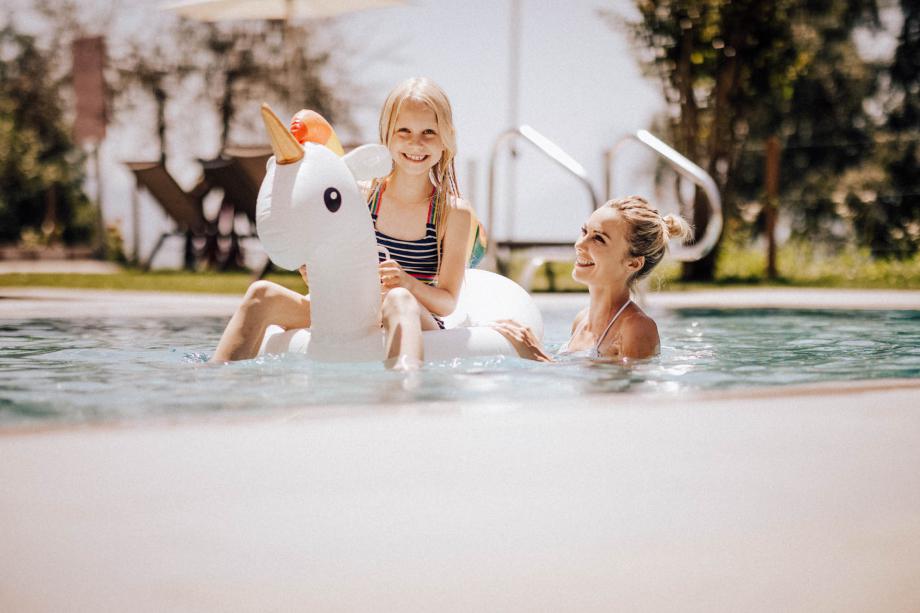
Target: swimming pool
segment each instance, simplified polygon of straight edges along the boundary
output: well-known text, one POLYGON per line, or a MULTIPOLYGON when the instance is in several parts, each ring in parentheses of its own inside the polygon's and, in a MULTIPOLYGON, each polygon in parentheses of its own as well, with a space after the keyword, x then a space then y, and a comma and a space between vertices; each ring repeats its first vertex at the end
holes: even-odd
MULTIPOLYGON (((677 397, 701 391, 868 379, 920 378, 920 310, 725 309, 698 308, 652 309, 663 339, 660 357, 627 366, 573 359, 550 365, 509 358, 469 359, 430 364, 421 373, 408 377, 373 364, 314 364, 297 355, 262 358, 224 366, 206 364, 226 321, 223 317, 124 318, 116 317, 11 319, 0 322, 0 425, 31 423, 71 423, 163 417, 176 418, 219 413, 257 413, 272 409, 342 407, 381 405, 400 407, 443 401, 458 401, 471 406, 484 401, 529 400, 536 411, 542 404, 576 399, 581 395, 639 393, 677 397)), ((543 308, 549 348, 564 343, 575 309, 570 303, 543 308)))
MULTIPOLYGON (((648 299, 665 341, 662 357, 629 369, 610 364, 544 365, 513 360, 431 366, 413 380, 367 365, 310 365, 293 357, 213 367, 202 364, 239 297, 5 289, 0 298, 0 569, 0 601, 10 610, 135 610, 286 609, 566 609, 771 610, 917 610, 920 520, 917 326, 920 298, 916 293, 768 289, 649 294, 648 299)), ((560 342, 584 295, 538 295, 552 343, 560 342)))

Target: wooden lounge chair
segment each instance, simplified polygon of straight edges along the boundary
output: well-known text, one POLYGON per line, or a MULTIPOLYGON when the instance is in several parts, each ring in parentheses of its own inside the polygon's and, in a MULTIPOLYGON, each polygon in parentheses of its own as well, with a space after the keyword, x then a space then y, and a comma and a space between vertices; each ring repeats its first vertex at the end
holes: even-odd
POLYGON ((260 186, 265 174, 266 163, 271 154, 271 149, 266 147, 250 148, 235 147, 226 149, 221 157, 211 160, 200 160, 206 178, 211 185, 222 189, 223 195, 220 217, 231 219, 229 232, 230 244, 226 254, 225 268, 242 267, 243 256, 240 238, 256 237, 255 224, 256 203, 260 186), (235 229, 235 219, 240 214, 244 215, 249 223, 249 232, 240 236, 235 229))
POLYGON ((126 166, 133 172, 138 189, 143 188, 148 192, 175 223, 175 230, 163 233, 158 239, 154 248, 142 268, 148 271, 154 258, 168 236, 185 235, 184 267, 189 270, 195 270, 196 260, 201 260, 210 266, 218 261, 218 250, 215 225, 204 217, 203 200, 210 188, 205 179, 201 179, 191 191, 187 192, 181 188, 162 163, 158 162, 125 162, 126 166), (197 253, 193 242, 196 238, 204 239, 204 247, 197 253))
POLYGON ((218 221, 219 225, 229 225, 229 230, 224 234, 229 237, 230 243, 225 253, 224 268, 241 268, 243 263, 243 253, 239 238, 256 237, 255 222, 256 202, 260 186, 265 173, 265 166, 271 151, 265 148, 251 149, 234 148, 226 150, 222 156, 212 160, 199 160, 206 179, 211 186, 219 188, 224 192, 218 221), (236 230, 236 217, 241 214, 245 216, 249 224, 249 232, 241 236, 236 230), (221 224, 220 220, 229 218, 230 222, 221 224))
POLYGON ((251 206, 244 205, 247 216, 254 224, 256 199, 262 182, 266 173, 266 164, 272 153, 271 147, 238 147, 228 148, 224 151, 224 155, 242 175, 246 177, 248 184, 254 189, 253 196, 249 202, 251 206))

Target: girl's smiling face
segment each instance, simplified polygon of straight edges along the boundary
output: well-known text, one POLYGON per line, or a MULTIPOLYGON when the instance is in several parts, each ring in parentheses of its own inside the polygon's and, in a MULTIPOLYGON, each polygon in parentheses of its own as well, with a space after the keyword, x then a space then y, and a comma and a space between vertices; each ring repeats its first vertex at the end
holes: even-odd
POLYGON ((593 213, 582 228, 580 238, 575 242, 576 260, 572 275, 575 280, 585 284, 626 285, 633 274, 641 269, 644 258, 631 256, 628 243, 628 225, 615 209, 608 207, 602 207, 593 213))
POLYGON ((399 170, 412 174, 427 174, 429 170, 439 162, 444 151, 444 145, 438 130, 437 118, 435 112, 422 102, 410 99, 402 105, 396 120, 394 132, 388 143, 388 147, 395 164, 399 170))

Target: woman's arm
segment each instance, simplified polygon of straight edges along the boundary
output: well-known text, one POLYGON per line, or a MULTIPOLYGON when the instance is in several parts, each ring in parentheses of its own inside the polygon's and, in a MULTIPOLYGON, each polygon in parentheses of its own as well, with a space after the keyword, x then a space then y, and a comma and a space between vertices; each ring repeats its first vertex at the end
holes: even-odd
POLYGON ((472 217, 468 209, 463 206, 452 206, 447 215, 446 226, 442 242, 442 256, 437 286, 430 286, 416 279, 404 271, 395 261, 388 260, 380 264, 381 278, 386 290, 401 286, 408 289, 425 308, 435 315, 444 316, 451 314, 455 308, 464 276, 467 256, 466 249, 472 222, 472 217))

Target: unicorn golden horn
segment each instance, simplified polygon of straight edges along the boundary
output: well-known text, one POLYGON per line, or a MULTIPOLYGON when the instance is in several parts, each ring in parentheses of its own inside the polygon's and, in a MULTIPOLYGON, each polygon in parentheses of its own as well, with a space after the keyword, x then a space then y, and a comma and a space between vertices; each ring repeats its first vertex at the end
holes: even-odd
POLYGON ((287 165, 300 161, 305 154, 301 145, 284 125, 268 104, 264 103, 261 106, 261 113, 275 158, 276 163, 280 165, 287 165))

